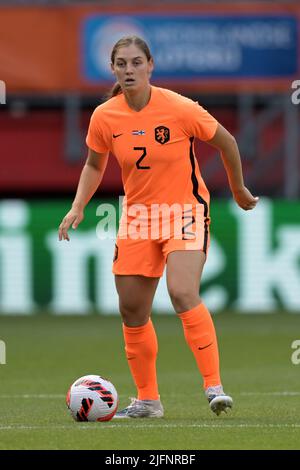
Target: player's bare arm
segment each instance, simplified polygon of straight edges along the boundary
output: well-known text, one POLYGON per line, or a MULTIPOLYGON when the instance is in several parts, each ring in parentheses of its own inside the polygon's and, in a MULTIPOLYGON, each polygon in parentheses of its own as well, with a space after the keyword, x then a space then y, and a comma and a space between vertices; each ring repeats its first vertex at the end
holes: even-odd
POLYGON ((89 148, 87 160, 83 168, 78 185, 77 192, 70 211, 66 215, 63 219, 59 227, 59 240, 65 240, 69 241, 68 229, 72 226, 75 230, 84 218, 84 209, 87 204, 97 189, 100 184, 106 168, 108 159, 108 153, 98 153, 90 149, 89 148))
POLYGON ((250 210, 254 208, 258 201, 259 197, 254 197, 244 184, 241 160, 237 143, 234 137, 219 123, 216 132, 213 138, 208 143, 220 151, 223 163, 227 174, 230 187, 234 198, 237 204, 244 210, 250 210))

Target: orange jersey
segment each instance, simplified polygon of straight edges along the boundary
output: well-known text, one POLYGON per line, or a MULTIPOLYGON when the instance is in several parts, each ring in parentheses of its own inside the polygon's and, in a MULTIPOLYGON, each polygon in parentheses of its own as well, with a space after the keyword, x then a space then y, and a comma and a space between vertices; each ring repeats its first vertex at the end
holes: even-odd
POLYGON ((154 204, 204 204, 207 213, 207 206, 209 202, 209 194, 200 173, 198 163, 194 155, 193 142, 195 136, 204 141, 210 140, 215 134, 218 123, 209 113, 196 102, 169 90, 151 86, 151 96, 147 105, 140 111, 134 111, 129 107, 123 94, 118 95, 97 107, 92 115, 86 140, 88 147, 99 153, 110 151, 115 155, 121 167, 123 184, 128 207, 134 204, 143 204, 147 206, 154 204))

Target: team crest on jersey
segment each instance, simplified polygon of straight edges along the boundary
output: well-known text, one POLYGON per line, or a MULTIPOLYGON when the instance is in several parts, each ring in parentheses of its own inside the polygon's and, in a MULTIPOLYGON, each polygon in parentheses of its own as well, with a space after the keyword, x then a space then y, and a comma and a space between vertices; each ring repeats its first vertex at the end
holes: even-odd
POLYGON ((164 126, 159 126, 155 128, 155 140, 161 144, 164 144, 170 140, 170 129, 164 126))

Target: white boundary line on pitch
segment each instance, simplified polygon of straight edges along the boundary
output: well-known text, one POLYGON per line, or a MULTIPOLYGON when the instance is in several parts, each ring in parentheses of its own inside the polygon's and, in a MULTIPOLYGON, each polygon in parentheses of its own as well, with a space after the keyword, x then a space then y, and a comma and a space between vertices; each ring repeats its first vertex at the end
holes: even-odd
MULTIPOLYGON (((66 394, 0 394, 0 399, 6 399, 10 398, 15 399, 64 399, 66 398, 66 394)), ((119 395, 119 398, 129 398, 128 395, 119 395)))
POLYGON ((244 396, 298 396, 300 395, 300 391, 283 391, 279 392, 242 392, 238 393, 239 395, 244 396))
MULTIPOLYGON (((0 398, 7 399, 9 398, 14 399, 64 399, 66 396, 66 394, 0 394, 0 398)), ((274 392, 268 391, 270 392, 241 392, 233 393, 233 395, 248 396, 300 396, 300 391, 282 391, 274 392)), ((122 394, 121 396, 119 393, 119 398, 129 398, 128 395, 122 394)), ((168 397, 172 399, 175 395, 170 394, 168 397)), ((198 394, 191 394, 194 396, 198 396, 198 394)))
POLYGON ((76 429, 85 430, 101 430, 101 432, 106 429, 107 430, 114 428, 118 428, 122 430, 125 428, 134 429, 165 428, 169 429, 172 428, 176 429, 181 428, 188 428, 229 429, 227 428, 233 429, 270 428, 278 428, 276 429, 285 428, 300 428, 300 423, 282 424, 204 424, 206 423, 198 424, 147 424, 127 425, 122 423, 118 424, 102 423, 88 423, 85 425, 73 423, 75 425, 34 425, 30 426, 20 425, 10 425, 0 426, 0 431, 15 430, 67 430, 78 430, 76 429))
POLYGON ((1 394, 0 396, 0 400, 1 398, 5 399, 12 398, 31 399, 59 399, 64 398, 66 397, 66 393, 65 395, 61 394, 1 394))

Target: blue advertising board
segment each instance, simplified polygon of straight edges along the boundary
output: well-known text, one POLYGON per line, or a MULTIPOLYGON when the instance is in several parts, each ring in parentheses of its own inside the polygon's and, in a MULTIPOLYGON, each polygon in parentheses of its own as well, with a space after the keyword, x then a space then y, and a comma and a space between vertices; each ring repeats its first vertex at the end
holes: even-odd
POLYGON ((180 15, 156 15, 136 14, 128 16, 124 15, 101 15, 97 13, 83 19, 81 31, 81 77, 89 83, 111 80, 110 61, 111 50, 116 41, 123 36, 135 34, 145 39, 149 45, 155 62, 154 78, 159 79, 177 80, 210 78, 288 78, 298 73, 298 45, 297 20, 295 16, 278 14, 242 15, 180 15))

